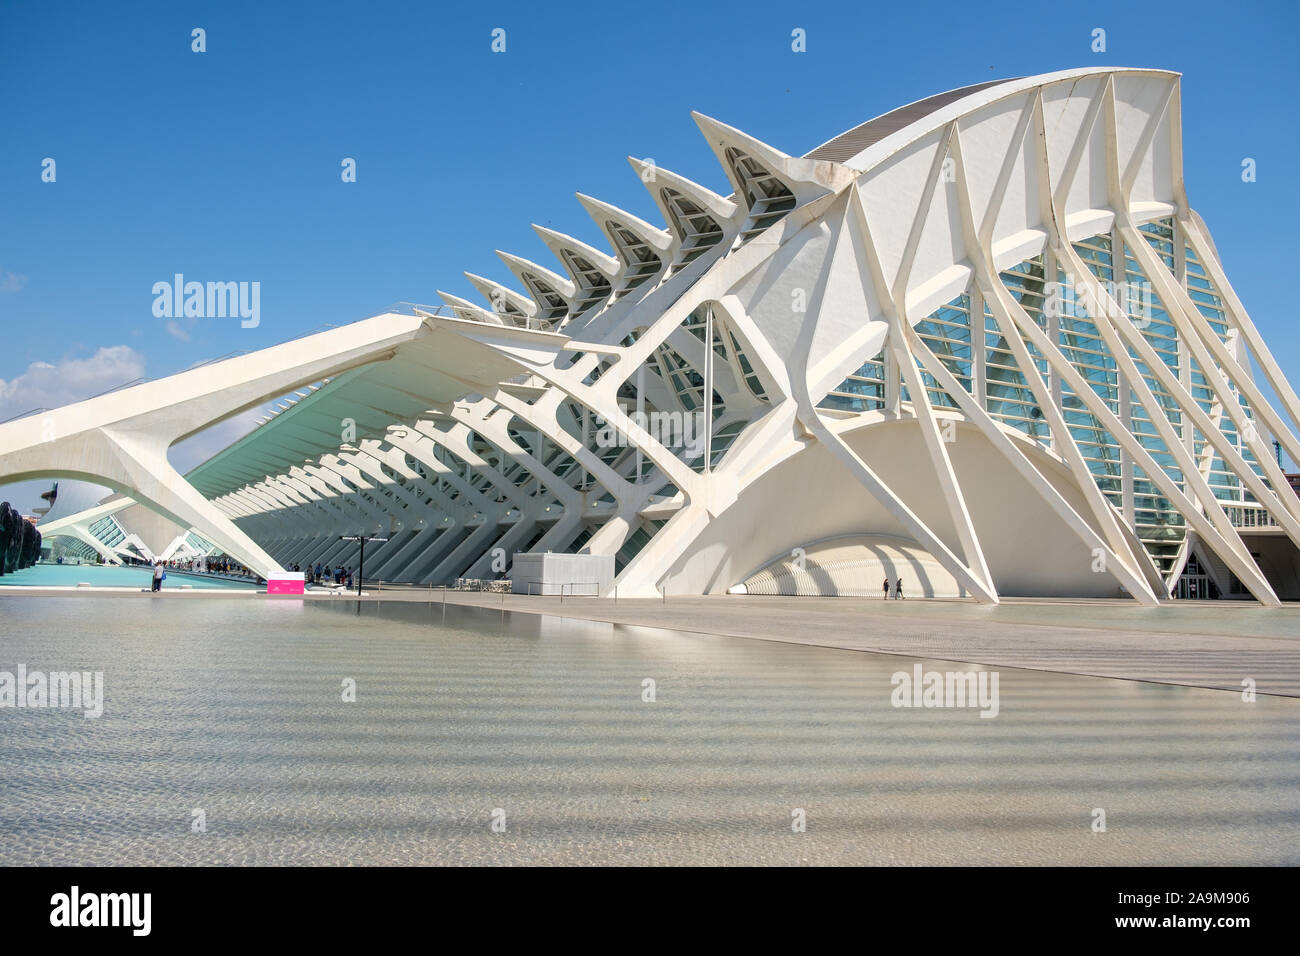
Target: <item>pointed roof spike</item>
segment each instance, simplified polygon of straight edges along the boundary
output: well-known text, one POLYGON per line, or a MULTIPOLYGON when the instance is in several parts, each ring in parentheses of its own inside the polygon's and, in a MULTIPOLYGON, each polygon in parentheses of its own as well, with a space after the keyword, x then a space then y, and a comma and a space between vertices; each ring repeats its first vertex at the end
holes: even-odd
POLYGON ((606 232, 608 223, 615 222, 632 232, 654 249, 665 252, 671 247, 672 239, 671 234, 666 230, 652 225, 624 210, 579 192, 576 197, 597 224, 606 232))
POLYGON ((530 260, 495 249, 496 253, 513 273, 523 281, 522 273, 531 273, 544 281, 553 288, 563 299, 570 300, 574 297, 576 290, 573 282, 530 260))
POLYGON ((521 311, 526 316, 535 315, 537 308, 536 303, 529 297, 492 280, 465 271, 465 276, 480 294, 484 296, 495 309, 498 297, 505 303, 509 304, 521 311))
POLYGON ((738 129, 697 111, 691 111, 692 117, 712 146, 723 142, 743 149, 761 161, 781 164, 793 158, 789 155, 738 129))
POLYGON ((784 171, 785 163, 790 157, 771 148, 731 127, 693 110, 691 115, 705 137, 733 188, 733 197, 748 206, 749 200, 745 182, 737 171, 735 162, 727 154, 728 148, 734 148, 751 157, 779 179, 785 181, 784 171))
POLYGON ((732 163, 726 155, 728 148, 733 148, 747 155, 786 185, 802 203, 840 188, 855 177, 852 172, 833 163, 793 157, 735 128, 696 111, 692 111, 692 116, 707 140, 735 190, 735 197, 745 197, 744 185, 732 163))
POLYGON ((670 187, 689 197, 721 222, 733 221, 741 210, 737 203, 714 192, 682 176, 656 164, 629 156, 628 160, 662 211, 666 222, 672 222, 672 218, 664 204, 660 192, 663 187, 670 187))
MULTIPOLYGON (((548 247, 565 265, 566 271, 570 271, 561 253, 563 249, 587 259, 597 269, 612 281, 620 275, 621 265, 616 258, 568 235, 536 224, 531 225, 548 247)), ((574 282, 578 285, 578 277, 573 275, 574 282)))
POLYGON ((437 290, 436 294, 451 308, 458 318, 487 324, 498 325, 505 324, 502 319, 497 313, 487 310, 456 296, 437 290))

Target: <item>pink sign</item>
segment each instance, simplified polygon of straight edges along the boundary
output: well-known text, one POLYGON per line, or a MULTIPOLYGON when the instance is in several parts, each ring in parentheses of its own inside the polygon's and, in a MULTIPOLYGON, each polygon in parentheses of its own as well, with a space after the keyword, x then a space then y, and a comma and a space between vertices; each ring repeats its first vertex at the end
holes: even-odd
POLYGON ((272 573, 267 579, 267 594, 290 594, 303 595, 305 590, 305 574, 286 572, 284 573, 272 573))

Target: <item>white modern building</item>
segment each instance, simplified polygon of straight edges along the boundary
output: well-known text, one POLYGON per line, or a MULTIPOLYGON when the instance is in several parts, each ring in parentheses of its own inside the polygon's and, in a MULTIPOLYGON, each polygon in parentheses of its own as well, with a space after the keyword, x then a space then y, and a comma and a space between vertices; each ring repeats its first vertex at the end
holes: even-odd
POLYGON ((595 223, 601 247, 536 226, 552 265, 500 252, 512 285, 470 274, 483 305, 441 292, 443 306, 401 309, 0 426, 0 480, 63 476, 97 481, 175 525, 191 548, 229 554, 265 575, 289 565, 355 564, 357 533, 388 538, 366 547, 366 578, 419 584, 507 576, 516 552, 613 555, 620 596, 719 593, 879 594, 883 577, 901 578, 912 595, 1126 596, 1148 605, 1176 597, 1300 598, 1300 504, 1274 449, 1300 462, 1300 402, 1229 284, 1208 231, 1183 191, 1179 75, 1148 69, 1085 69, 961 88, 902 107, 841 134, 798 158, 706 117, 695 117, 729 185, 717 192, 647 162, 630 161, 663 217, 656 225, 587 195, 577 196, 595 223), (247 436, 183 477, 167 464, 167 447, 223 418, 273 399, 278 409, 247 436))

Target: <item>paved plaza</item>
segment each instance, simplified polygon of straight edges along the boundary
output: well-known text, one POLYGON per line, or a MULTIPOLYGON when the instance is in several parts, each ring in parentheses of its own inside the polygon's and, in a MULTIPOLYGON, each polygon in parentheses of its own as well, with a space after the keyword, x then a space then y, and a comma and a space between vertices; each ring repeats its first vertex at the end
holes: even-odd
MULTIPOLYGON (((479 607, 506 613, 521 613, 961 662, 1238 691, 1251 678, 1260 694, 1300 697, 1300 604, 1268 609, 1249 602, 1207 601, 1144 608, 1122 601, 1005 600, 995 607, 960 601, 707 596, 669 596, 667 600, 564 598, 435 589, 366 587, 364 601, 431 603, 479 607)), ((161 595, 122 589, 92 589, 98 597, 197 600, 236 596, 246 600, 269 600, 255 592, 165 590, 161 595)), ((6 594, 85 595, 89 589, 43 589, 11 587, 6 594)), ((305 600, 336 602, 354 601, 356 596, 312 591, 305 600)))

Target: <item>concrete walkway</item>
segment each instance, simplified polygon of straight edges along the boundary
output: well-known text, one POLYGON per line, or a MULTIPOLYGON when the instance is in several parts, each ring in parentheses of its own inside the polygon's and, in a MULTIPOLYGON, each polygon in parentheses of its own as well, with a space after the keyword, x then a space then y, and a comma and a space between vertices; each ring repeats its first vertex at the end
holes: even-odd
MULTIPOLYGON (((1098 600, 1058 601, 1009 599, 994 608, 963 601, 793 598, 748 596, 671 597, 667 600, 566 598, 419 589, 380 590, 367 586, 362 600, 450 604, 504 611, 900 655, 919 658, 1240 691, 1244 679, 1254 679, 1259 694, 1300 697, 1300 605, 1273 609, 1246 602, 1189 602, 1145 609, 1130 602, 1098 600)), ((237 596, 246 599, 295 600, 252 591, 166 590, 157 595, 125 589, 95 589, 94 597, 195 600, 237 596)), ((88 596, 88 589, 3 587, 0 595, 88 596)), ((333 602, 355 600, 355 595, 308 593, 307 600, 333 602)))
MULTIPOLYGON (((979 664, 1241 691, 1243 679, 1254 679, 1257 693, 1300 698, 1300 605, 1272 609, 1245 602, 1198 602, 1147 609, 1122 601, 1063 601, 1008 600, 994 608, 961 601, 706 596, 643 600, 539 597, 448 591, 447 603, 587 620, 979 664)), ((372 598, 408 601, 442 601, 442 592, 368 592, 372 598)))

